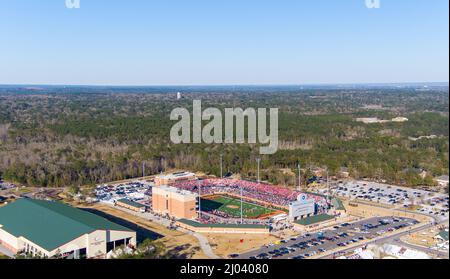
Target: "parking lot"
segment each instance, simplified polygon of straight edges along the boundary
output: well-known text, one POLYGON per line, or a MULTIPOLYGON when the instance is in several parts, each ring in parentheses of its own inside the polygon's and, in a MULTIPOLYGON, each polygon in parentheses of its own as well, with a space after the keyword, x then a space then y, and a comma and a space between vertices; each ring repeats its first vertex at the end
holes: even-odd
POLYGON ((8 190, 18 187, 14 184, 8 183, 6 182, 0 181, 0 190, 8 190))
POLYGON ((357 199, 377 203, 389 205, 399 208, 403 208, 408 209, 414 207, 415 212, 426 214, 434 217, 440 220, 446 220, 449 216, 449 196, 444 194, 436 193, 427 191, 401 187, 378 183, 357 181, 353 181, 351 182, 339 183, 331 187, 333 194, 339 196, 349 198, 351 201, 357 199))
POLYGON ((99 202, 113 204, 117 201, 125 198, 129 200, 137 202, 145 205, 150 206, 151 189, 153 185, 149 183, 135 182, 130 182, 130 183, 114 185, 100 185, 96 187, 95 191, 95 195, 99 202))
POLYGON ((378 217, 353 223, 344 223, 329 230, 323 232, 312 234, 308 234, 281 241, 281 245, 271 244, 266 246, 256 251, 252 251, 241 255, 230 255, 230 258, 245 259, 304 259, 333 250, 340 247, 346 247, 352 244, 361 242, 365 240, 377 238, 388 233, 417 225, 418 221, 406 218, 388 217, 378 217))

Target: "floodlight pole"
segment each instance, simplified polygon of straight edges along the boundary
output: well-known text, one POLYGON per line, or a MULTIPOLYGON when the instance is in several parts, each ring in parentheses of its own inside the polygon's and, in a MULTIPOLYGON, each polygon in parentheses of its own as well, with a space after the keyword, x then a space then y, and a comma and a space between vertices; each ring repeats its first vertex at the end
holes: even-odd
POLYGON ((220 177, 222 180, 223 176, 223 154, 220 154, 220 177))
POLYGON ((257 182, 260 183, 260 166, 261 158, 258 157, 256 160, 257 160, 257 182))
POLYGON ((331 193, 329 181, 329 172, 327 168, 327 179, 326 177, 327 181, 327 186, 328 192, 329 202, 331 205, 331 193))
POLYGON ((298 184, 299 182, 298 190, 301 191, 301 165, 299 161, 298 166, 298 184))
POLYGON ((145 162, 143 162, 142 165, 142 176, 144 179, 145 175, 145 162))
POLYGON ((202 182, 198 181, 198 193, 199 209, 199 219, 201 219, 201 185, 200 187, 201 183, 202 182))
POLYGON ((242 184, 240 188, 241 200, 241 224, 245 223, 243 221, 243 191, 242 184))

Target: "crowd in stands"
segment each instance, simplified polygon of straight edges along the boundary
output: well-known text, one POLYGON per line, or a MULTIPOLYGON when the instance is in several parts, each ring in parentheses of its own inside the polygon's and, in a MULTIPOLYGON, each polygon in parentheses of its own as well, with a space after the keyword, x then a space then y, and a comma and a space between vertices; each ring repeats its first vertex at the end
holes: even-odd
MULTIPOLYGON (((199 192, 203 195, 222 193, 227 193, 240 196, 242 190, 242 195, 247 198, 262 201, 277 206, 287 207, 291 202, 296 201, 298 197, 302 192, 279 186, 276 186, 268 184, 249 181, 229 179, 205 179, 207 180, 190 181, 186 181, 174 184, 175 187, 193 192, 199 192)), ((327 201, 325 197, 312 194, 307 194, 309 199, 314 199, 318 207, 327 207, 327 201)))

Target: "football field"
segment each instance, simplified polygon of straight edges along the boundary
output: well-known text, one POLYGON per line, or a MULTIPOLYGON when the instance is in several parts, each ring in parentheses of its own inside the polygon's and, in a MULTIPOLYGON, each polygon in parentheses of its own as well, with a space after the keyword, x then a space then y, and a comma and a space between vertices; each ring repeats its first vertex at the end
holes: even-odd
MULTIPOLYGON (((240 199, 227 196, 216 196, 209 198, 202 198, 201 205, 202 211, 207 212, 218 211, 223 212, 227 214, 233 218, 240 218, 241 214, 241 203, 240 199)), ((244 201, 242 205, 243 213, 243 218, 253 219, 257 218, 262 215, 273 214, 276 212, 275 210, 266 208, 262 206, 244 201)))

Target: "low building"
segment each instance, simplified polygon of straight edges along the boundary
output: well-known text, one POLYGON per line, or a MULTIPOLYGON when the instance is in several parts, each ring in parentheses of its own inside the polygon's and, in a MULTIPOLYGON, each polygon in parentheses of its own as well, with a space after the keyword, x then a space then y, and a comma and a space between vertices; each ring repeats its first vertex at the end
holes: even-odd
POLYGON ((338 175, 339 178, 348 178, 350 177, 350 173, 348 169, 349 168, 343 167, 341 167, 339 172, 338 175))
POLYGON ((314 167, 310 169, 312 170, 311 171, 314 176, 318 178, 321 178, 325 176, 326 174, 326 170, 322 168, 318 167, 314 167))
POLYGON ((0 208, 0 244, 14 253, 26 253, 37 257, 50 258, 54 257, 73 258, 104 258, 108 252, 119 246, 136 246, 136 232, 91 213, 66 205, 60 202, 28 199, 21 199, 0 208))
POLYGON ((142 213, 146 212, 146 208, 147 209, 145 205, 138 203, 128 199, 120 199, 114 204, 117 206, 123 207, 136 212, 140 212, 142 213))
POLYGON ((435 237, 435 239, 439 241, 440 242, 448 242, 449 240, 449 231, 447 230, 443 230, 439 232, 435 237))
POLYGON ((198 195, 192 192, 179 189, 174 187, 166 186, 160 186, 158 187, 154 187, 152 191, 152 207, 154 212, 162 214, 167 214, 172 217, 179 218, 192 219, 197 217, 198 199, 198 195))
POLYGON ((449 186, 449 177, 448 175, 445 175, 438 177, 435 179, 439 186, 444 187, 449 186))
POLYGON ((397 118, 394 118, 390 121, 397 123, 401 123, 410 121, 408 120, 410 119, 403 117, 395 117, 397 118))
POLYGON ((176 172, 176 173, 165 175, 161 175, 156 177, 155 180, 155 185, 157 186, 168 185, 172 185, 176 183, 176 182, 189 181, 196 180, 197 178, 195 174, 194 173, 186 172, 176 172))
POLYGON ((380 120, 379 118, 375 117, 368 117, 366 118, 357 118, 356 120, 357 122, 361 122, 365 124, 369 124, 384 123, 389 122, 385 120, 380 120))
POLYGON ((343 200, 341 200, 337 198, 333 198, 331 201, 332 206, 333 206, 335 216, 336 215, 343 215, 347 212, 345 207, 342 201, 343 200))
POLYGON ((335 222, 336 218, 337 217, 325 214, 321 214, 323 215, 317 215, 298 220, 293 223, 293 225, 305 231, 314 230, 323 227, 328 226, 330 223, 335 222))

